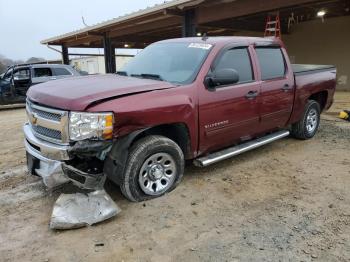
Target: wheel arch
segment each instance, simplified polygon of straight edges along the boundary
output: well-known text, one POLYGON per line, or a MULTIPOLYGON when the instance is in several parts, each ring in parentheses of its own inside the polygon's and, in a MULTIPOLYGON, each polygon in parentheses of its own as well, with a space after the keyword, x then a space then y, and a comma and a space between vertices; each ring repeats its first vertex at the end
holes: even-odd
POLYGON ((183 152, 186 160, 192 158, 191 141, 189 130, 186 124, 182 123, 173 123, 171 124, 165 124, 159 125, 144 129, 135 131, 116 140, 113 145, 112 148, 107 157, 104 164, 104 171, 111 180, 117 184, 121 184, 121 178, 125 168, 126 163, 129 153, 129 149, 135 142, 144 137, 151 135, 160 135, 168 138, 172 140, 177 143, 183 152))
POLYGON ((328 92, 325 90, 318 92, 310 95, 309 100, 313 100, 319 103, 321 111, 321 113, 324 109, 326 105, 328 98, 328 92))
POLYGON ((171 124, 165 124, 152 127, 144 130, 137 135, 133 140, 131 145, 141 138, 150 135, 160 135, 168 138, 172 140, 178 144, 184 153, 185 159, 189 159, 192 155, 191 146, 189 130, 186 124, 182 123, 173 123, 171 124))

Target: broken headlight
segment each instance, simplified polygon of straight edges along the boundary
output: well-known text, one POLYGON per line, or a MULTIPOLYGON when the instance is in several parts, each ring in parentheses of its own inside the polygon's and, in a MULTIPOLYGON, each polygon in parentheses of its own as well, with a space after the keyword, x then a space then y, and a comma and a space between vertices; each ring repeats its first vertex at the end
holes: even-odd
POLYGON ((70 139, 74 141, 78 141, 88 139, 102 140, 111 139, 113 134, 113 113, 89 113, 75 112, 71 112, 69 119, 69 133, 70 139))

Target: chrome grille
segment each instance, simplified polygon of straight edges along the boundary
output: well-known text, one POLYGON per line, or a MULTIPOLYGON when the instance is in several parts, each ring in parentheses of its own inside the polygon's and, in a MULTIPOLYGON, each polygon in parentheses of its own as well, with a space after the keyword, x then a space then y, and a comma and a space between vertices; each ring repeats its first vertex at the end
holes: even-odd
POLYGON ((69 144, 68 127, 68 112, 66 111, 59 110, 46 107, 35 104, 28 100, 27 99, 26 109, 30 125, 32 129, 35 136, 44 140, 59 144, 69 144))
POLYGON ((49 120, 50 120, 59 121, 57 122, 61 121, 61 115, 59 114, 57 114, 49 112, 42 111, 35 108, 32 108, 32 112, 37 114, 37 115, 49 120))
POLYGON ((33 125, 32 128, 34 132, 42 136, 43 136, 55 139, 57 140, 61 140, 62 138, 61 133, 60 131, 47 128, 40 126, 33 125))

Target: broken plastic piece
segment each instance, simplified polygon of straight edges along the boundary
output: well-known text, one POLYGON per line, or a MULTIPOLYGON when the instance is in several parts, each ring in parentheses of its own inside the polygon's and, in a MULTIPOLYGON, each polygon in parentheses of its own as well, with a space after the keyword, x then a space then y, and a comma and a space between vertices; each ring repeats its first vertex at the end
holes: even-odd
POLYGON ((120 213, 122 211, 104 190, 98 190, 87 194, 78 193, 72 194, 61 194, 54 206, 51 219, 50 226, 51 229, 69 229, 78 228, 98 223, 113 217, 120 213))

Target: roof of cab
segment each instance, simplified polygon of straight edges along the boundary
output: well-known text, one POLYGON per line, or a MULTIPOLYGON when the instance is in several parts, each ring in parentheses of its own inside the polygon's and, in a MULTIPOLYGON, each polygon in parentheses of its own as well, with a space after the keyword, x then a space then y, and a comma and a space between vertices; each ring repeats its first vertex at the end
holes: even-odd
POLYGON ((30 67, 33 68, 38 68, 57 67, 55 68, 59 67, 62 68, 71 67, 71 65, 59 64, 22 64, 20 65, 15 65, 12 67, 19 68, 26 68, 30 67))
POLYGON ((281 40, 277 38, 250 37, 230 36, 221 36, 217 37, 197 37, 177 38, 173 39, 163 40, 157 43, 176 42, 180 42, 193 43, 191 42, 200 43, 206 43, 214 45, 217 44, 223 44, 223 45, 231 43, 245 44, 249 45, 250 44, 262 44, 262 45, 266 44, 279 45, 283 46, 283 44, 281 40))
POLYGON ((71 67, 71 65, 59 64, 32 64, 31 67, 36 68, 51 67, 62 68, 71 67))

